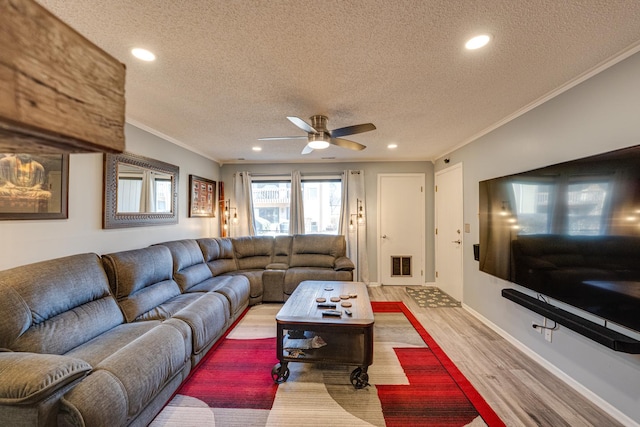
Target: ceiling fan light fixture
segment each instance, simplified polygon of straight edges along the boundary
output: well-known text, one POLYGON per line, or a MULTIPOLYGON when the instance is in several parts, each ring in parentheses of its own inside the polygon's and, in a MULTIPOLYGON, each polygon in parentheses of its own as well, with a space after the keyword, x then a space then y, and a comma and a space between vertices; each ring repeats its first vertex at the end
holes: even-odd
POLYGON ((321 133, 319 134, 309 134, 308 139, 308 146, 315 150, 319 150, 328 148, 330 144, 329 140, 329 136, 325 133, 321 133))
POLYGON ((317 141, 313 141, 308 144, 310 147, 317 150, 318 149, 325 149, 329 147, 330 143, 326 141, 318 140, 317 141))

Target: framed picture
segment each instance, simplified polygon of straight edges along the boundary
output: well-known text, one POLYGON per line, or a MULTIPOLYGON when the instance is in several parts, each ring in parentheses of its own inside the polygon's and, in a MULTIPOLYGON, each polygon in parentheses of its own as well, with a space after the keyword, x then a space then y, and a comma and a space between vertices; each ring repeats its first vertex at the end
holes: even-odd
POLYGON ((68 219, 68 188, 69 154, 41 154, 11 153, 0 153, 0 220, 68 219))
POLYGON ((217 207, 216 190, 216 182, 211 180, 193 175, 189 175, 189 217, 215 217, 215 211, 217 207))

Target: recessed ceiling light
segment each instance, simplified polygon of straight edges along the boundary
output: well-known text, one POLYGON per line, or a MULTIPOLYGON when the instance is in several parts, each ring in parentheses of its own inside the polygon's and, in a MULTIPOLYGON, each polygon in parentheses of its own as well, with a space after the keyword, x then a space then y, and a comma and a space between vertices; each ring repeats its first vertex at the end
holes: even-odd
POLYGON ((132 48, 131 53, 137 58, 147 62, 154 61, 156 58, 155 54, 145 49, 139 48, 132 48))
POLYGON ((262 151, 262 148, 258 146, 254 146, 252 149, 252 150, 257 152, 262 151))
POLYGON ((490 36, 486 34, 482 34, 474 37, 467 41, 465 45, 465 48, 469 50, 473 50, 478 49, 487 45, 491 39, 491 36, 490 36))
POLYGON ((389 149, 394 149, 398 147, 398 145, 393 143, 391 144, 390 144, 386 147, 389 149))

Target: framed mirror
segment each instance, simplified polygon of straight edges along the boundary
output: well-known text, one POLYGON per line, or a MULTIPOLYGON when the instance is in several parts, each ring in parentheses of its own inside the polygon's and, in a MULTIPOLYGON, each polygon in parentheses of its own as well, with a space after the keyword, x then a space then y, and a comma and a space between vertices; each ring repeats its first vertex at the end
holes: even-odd
POLYGON ((179 167, 168 163, 128 153, 119 154, 104 154, 103 229, 173 224, 178 223, 178 189, 179 167))

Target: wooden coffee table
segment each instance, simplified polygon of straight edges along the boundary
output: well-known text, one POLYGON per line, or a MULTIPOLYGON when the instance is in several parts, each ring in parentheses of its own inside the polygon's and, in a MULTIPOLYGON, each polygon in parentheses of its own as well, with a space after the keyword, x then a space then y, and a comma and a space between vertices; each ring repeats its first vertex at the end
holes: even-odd
POLYGON ((272 368, 272 377, 277 384, 285 382, 289 376, 288 362, 323 363, 345 365, 357 365, 349 378, 355 388, 360 389, 369 385, 367 369, 373 362, 373 334, 374 316, 365 283, 356 282, 320 281, 303 281, 296 289, 283 306, 276 316, 277 328, 277 358, 281 361, 272 368), (325 304, 336 304, 335 310, 341 310, 341 315, 336 317, 323 315, 323 311, 332 309, 318 306, 318 299, 326 299, 325 304), (331 297, 341 298, 339 302, 332 302, 331 297), (350 316, 344 310, 350 310, 350 316))

